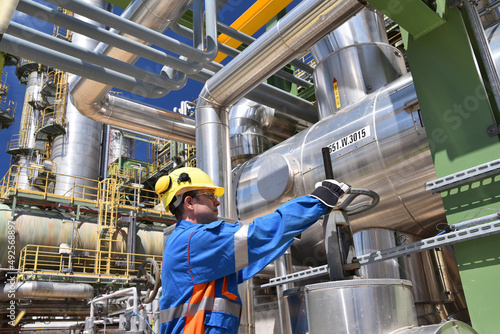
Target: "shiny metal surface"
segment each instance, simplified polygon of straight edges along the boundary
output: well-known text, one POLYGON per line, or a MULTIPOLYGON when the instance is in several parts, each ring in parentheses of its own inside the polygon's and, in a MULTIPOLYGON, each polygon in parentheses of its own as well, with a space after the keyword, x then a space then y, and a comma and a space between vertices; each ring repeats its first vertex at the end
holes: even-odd
POLYGON ((467 324, 463 322, 455 320, 450 320, 448 321, 444 321, 438 324, 425 326, 421 326, 416 328, 406 329, 395 332, 398 334, 458 334, 456 333, 465 334, 469 333, 472 334, 478 334, 475 330, 467 324))
POLYGON ((362 279, 312 284, 285 291, 283 297, 290 309, 293 334, 304 333, 317 334, 326 333, 357 333, 385 334, 398 329, 417 325, 417 321, 411 292, 412 286, 409 281, 394 279, 362 279))
MULTIPOLYGON (((80 114, 69 98, 66 108, 66 133, 58 136, 53 140, 52 147, 51 160, 56 164, 56 173, 97 180, 99 176, 100 166, 100 147, 102 139, 102 124, 96 122, 80 114)), ((88 38, 82 35, 74 34, 73 36, 72 43, 92 50, 99 42, 88 38)), ((60 184, 66 184, 58 190, 58 195, 64 195, 72 186, 70 178, 58 174, 56 181, 60 184)), ((100 0, 89 0, 89 2, 101 8, 106 6, 105 2, 100 0)), ((97 186, 91 181, 82 181, 84 186, 97 186)), ((71 82, 77 78, 73 75, 68 76, 68 82, 71 82)), ((97 23, 87 20, 93 24, 97 23)))
MULTIPOLYGON (((331 0, 327 1, 315 0, 309 0, 300 3, 274 26, 248 47, 239 55, 207 81, 200 94, 196 108, 196 132, 197 160, 198 166, 208 174, 216 184, 225 188, 227 193, 233 195, 231 180, 228 121, 227 108, 269 76, 278 70, 301 52, 318 41, 337 26, 341 24, 364 6, 356 0, 345 1, 331 0)), ((224 217, 235 218, 234 202, 230 196, 224 196, 220 208, 220 214, 224 217)))
MULTIPOLYGON (((392 248, 396 246, 396 237, 394 231, 377 229, 370 229, 361 231, 353 235, 355 248, 357 256, 370 253, 379 250, 383 250, 392 248)), ((364 265, 359 271, 361 277, 373 279, 374 278, 401 278, 399 271, 399 264, 396 258, 381 262, 364 265)))
MULTIPOLYGON (((403 278, 411 281, 414 287, 413 291, 419 324, 427 324, 438 323, 451 317, 465 322, 469 321, 461 282, 452 248, 446 246, 433 250, 371 264, 363 265, 360 270, 362 278, 403 278)), ((389 249, 404 244, 417 241, 417 238, 403 234, 399 234, 389 230, 371 229, 359 232, 354 235, 356 255, 368 254, 375 251, 389 249)))
POLYGON ((378 43, 389 44, 384 21, 383 14, 374 8, 368 5, 345 23, 336 29, 310 48, 312 54, 317 63, 320 63, 324 58, 341 49, 355 44, 378 43))
POLYGON ((397 49, 389 45, 387 38, 383 17, 381 13, 372 8, 364 8, 363 10, 319 42, 311 49, 318 63, 314 72, 316 91, 320 120, 336 112, 340 109, 349 105, 389 83, 406 73, 405 63, 402 53, 397 49))
MULTIPOLYGON (((143 112, 140 116, 128 109, 129 104, 114 97, 109 96, 105 98, 111 87, 82 77, 71 89, 71 93, 78 109, 82 114, 95 120, 108 124, 161 137, 165 137, 166 133, 160 130, 164 124, 157 125, 161 118, 163 110, 154 108, 134 102, 134 107, 138 107, 143 112), (114 102, 116 106, 115 112, 106 108, 113 108, 114 102), (138 125, 136 119, 142 119, 138 125), (118 106, 121 105, 123 109, 118 106)), ((177 1, 165 1, 152 0, 148 1, 137 1, 125 11, 124 17, 155 31, 164 31, 172 21, 176 20, 191 4, 191 0, 177 1)), ((133 63, 138 59, 139 55, 113 47, 103 47, 102 53, 128 63, 133 63)), ((171 122, 167 129, 167 133, 175 133, 171 122)), ((169 139, 176 140, 177 136, 169 139)))
POLYGON ((316 0, 308 0, 300 3, 274 26, 253 43, 208 81, 200 95, 221 106, 227 106, 237 100, 299 54, 303 50, 307 49, 363 8, 362 4, 356 0, 346 1, 330 0, 326 1, 316 0))
POLYGON ((74 299, 89 299, 93 297, 94 289, 91 285, 87 284, 65 283, 41 282, 33 281, 29 281, 27 282, 20 282, 14 283, 16 287, 12 287, 10 283, 4 284, 0 284, 0 301, 8 301, 12 299, 9 295, 12 295, 13 288, 15 288, 15 299, 45 300, 73 298, 74 299))
POLYGON ((191 117, 163 109, 113 95, 108 94, 95 109, 95 112, 100 114, 100 117, 108 119, 107 124, 141 133, 191 144, 195 144, 195 120, 191 117))
POLYGON ((405 74, 406 70, 403 56, 401 52, 388 44, 371 43, 369 44, 359 44, 346 47, 328 56, 317 65, 314 75, 316 86, 316 96, 318 100, 320 120, 357 101, 366 95, 370 94, 405 74), (331 82, 337 82, 335 87, 331 82))
POLYGON ((131 149, 133 145, 133 139, 124 137, 122 132, 115 129, 111 129, 109 133, 109 137, 107 139, 109 142, 108 156, 107 160, 111 163, 117 160, 121 157, 131 157, 131 149))
MULTIPOLYGON (((65 219, 58 213, 34 209, 28 214, 19 215, 15 221, 16 231, 16 259, 18 259, 21 251, 27 244, 40 245, 57 247, 64 243, 70 246, 72 237, 75 237, 74 247, 82 249, 96 249, 97 239, 97 219, 94 221, 83 221, 80 227, 73 233, 73 226, 69 217, 65 219)), ((136 252, 142 254, 161 255, 163 244, 163 234, 160 228, 156 229, 142 224, 137 227, 136 240, 136 252)), ((9 206, 0 203, 0 254, 6 254, 0 257, 0 267, 5 268, 9 267, 8 260, 8 222, 11 217, 11 210, 9 206)), ((123 228, 117 237, 127 240, 127 230, 123 228)))
POLYGON ((264 134, 264 127, 269 127, 274 117, 274 110, 270 108, 247 99, 243 98, 230 109, 229 118, 231 157, 233 165, 239 161, 243 161, 262 153, 271 146, 264 134))
MULTIPOLYGON (((460 277, 452 248, 445 246, 437 249, 413 254, 399 258, 401 277, 413 281, 415 304, 420 325, 425 325, 438 323, 445 319, 452 318, 466 322, 470 321, 464 296, 460 277)), ((398 237, 398 244, 405 244, 417 241, 420 239, 407 234, 400 234, 398 237)))
MULTIPOLYGON (((413 106, 416 96, 410 75, 408 74, 334 116, 325 119, 242 165, 239 178, 236 182, 236 202, 240 220, 250 221, 258 216, 275 210, 281 202, 281 198, 270 202, 261 196, 256 185, 261 175, 258 170, 267 160, 278 154, 288 160, 294 169, 293 186, 290 192, 294 197, 310 193, 314 188, 314 184, 324 178, 321 148, 329 145, 335 147, 335 151, 331 153, 334 177, 355 187, 363 187, 377 192, 380 196, 380 203, 373 209, 368 212, 353 216, 351 222, 354 233, 369 228, 391 229, 422 236, 430 236, 435 234, 434 224, 444 220, 444 212, 440 199, 425 192, 423 185, 426 181, 434 179, 435 174, 424 130, 421 124, 417 106, 413 106), (346 138, 346 142, 342 143, 342 138, 346 138)), ((322 239, 320 232, 316 238, 322 239)))

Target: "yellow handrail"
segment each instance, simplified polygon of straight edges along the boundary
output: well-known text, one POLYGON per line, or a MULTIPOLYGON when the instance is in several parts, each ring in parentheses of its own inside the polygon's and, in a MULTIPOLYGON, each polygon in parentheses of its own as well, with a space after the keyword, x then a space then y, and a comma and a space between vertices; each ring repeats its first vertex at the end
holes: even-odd
POLYGON ((137 277, 139 267, 146 258, 152 258, 161 266, 161 256, 146 254, 139 254, 110 251, 101 251, 95 250, 64 247, 47 246, 28 244, 21 250, 19 266, 21 276, 28 275, 39 275, 48 274, 58 276, 64 276, 68 275, 77 276, 96 277, 94 278, 119 277, 122 279, 129 279, 137 277))

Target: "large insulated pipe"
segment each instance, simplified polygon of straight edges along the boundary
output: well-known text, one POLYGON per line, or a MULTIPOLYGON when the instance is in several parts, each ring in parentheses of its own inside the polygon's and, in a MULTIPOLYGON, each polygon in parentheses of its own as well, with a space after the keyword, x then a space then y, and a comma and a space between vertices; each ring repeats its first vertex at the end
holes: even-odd
MULTIPOLYGON (((134 12, 129 12, 127 18, 136 24, 134 27, 142 25, 152 30, 162 32, 167 29, 171 22, 177 20, 183 12, 189 8, 191 1, 185 0, 181 2, 151 0, 145 2, 134 12), (183 11, 178 9, 183 7, 183 11)), ((80 78, 76 84, 72 87, 71 92, 76 106, 80 113, 97 121, 113 125, 106 119, 102 117, 101 113, 96 112, 95 107, 102 104, 102 100, 112 87, 105 85, 84 78, 80 78)), ((139 57, 139 55, 112 47, 105 47, 102 45, 101 49, 102 53, 125 62, 133 64, 139 57)), ((207 12, 207 21, 211 16, 215 17, 215 9, 211 13, 207 12)), ((142 43, 149 44, 145 41, 138 41, 142 43)), ((207 6, 207 10, 211 8, 211 6, 207 6)), ((209 3, 214 1, 206 1, 209 3)), ((215 21, 213 25, 215 28, 215 21)))
POLYGON ((190 144, 195 144, 195 121, 192 117, 159 108, 110 94, 109 94, 94 107, 95 118, 109 119, 108 124, 137 132, 190 144))
MULTIPOLYGON (((228 194, 232 194, 229 151, 228 107, 264 80, 293 59, 302 51, 314 44, 349 18, 363 8, 364 4, 356 0, 346 1, 331 0, 327 1, 315 0, 310 0, 301 3, 285 16, 272 28, 253 43, 208 81, 201 92, 196 109, 197 163, 217 184, 226 188, 228 194)), ((235 217, 235 208, 231 196, 226 196, 221 204, 221 215, 228 218, 235 217)))
POLYGON ((406 69, 403 56, 400 51, 389 44, 385 28, 383 15, 375 9, 367 7, 350 20, 327 36, 311 48, 311 52, 314 56, 317 64, 314 75, 320 120, 335 113, 339 110, 346 107, 365 96, 375 91, 406 73, 406 69))
POLYGON ((19 0, 8 0, 2 3, 2 10, 0 13, 0 39, 1 41, 3 35, 6 31, 10 23, 14 13, 18 4, 19 0))
POLYGON ((16 300, 21 299, 40 300, 63 299, 67 299, 67 298, 84 300, 92 298, 94 293, 94 288, 88 284, 66 283, 40 282, 36 281, 15 282, 13 287, 10 283, 0 284, 0 301, 8 301, 14 299, 10 296, 14 295, 16 300))
MULTIPOLYGON (((351 223, 354 232, 371 228, 392 229, 423 237, 435 235, 434 224, 445 219, 441 200, 425 192, 423 183, 436 178, 426 136, 419 115, 419 109, 411 75, 407 74, 381 89, 375 94, 369 95, 348 108, 350 112, 344 112, 328 117, 244 164, 240 171, 240 178, 235 191, 239 215, 238 219, 249 221, 258 216, 273 211, 282 203, 291 198, 310 193, 314 188, 315 183, 324 178, 321 147, 330 147, 335 178, 354 186, 371 189, 380 195, 380 203, 368 212, 353 216, 351 223)), ((322 239, 322 233, 318 234, 310 240, 312 246, 322 239)), ((307 230, 300 242, 306 242, 307 230)), ((306 251, 302 256, 308 256, 306 251)))
MULTIPOLYGON (((18 216, 15 221, 16 233, 15 248, 17 260, 22 249, 28 245, 40 245, 45 246, 58 247, 62 244, 70 245, 73 244, 75 248, 89 250, 95 250, 95 246, 98 238, 98 226, 97 219, 91 220, 80 220, 73 224, 68 214, 67 217, 55 212, 32 209, 27 213, 19 209, 15 212, 18 216)), ((161 256, 163 248, 163 230, 165 226, 160 226, 156 227, 149 225, 139 224, 135 235, 136 253, 161 256)), ((11 208, 4 204, 0 204, 0 268, 7 268, 9 265, 7 256, 9 243, 8 240, 8 223, 11 218, 12 212, 11 208)), ((114 239, 126 242, 128 235, 128 228, 121 228, 119 233, 113 236, 114 239)))
POLYGON ((231 108, 229 115, 230 138, 231 158, 233 165, 246 160, 263 152, 270 147, 269 141, 265 138, 263 129, 271 124, 274 117, 274 110, 250 100, 243 98, 231 108))

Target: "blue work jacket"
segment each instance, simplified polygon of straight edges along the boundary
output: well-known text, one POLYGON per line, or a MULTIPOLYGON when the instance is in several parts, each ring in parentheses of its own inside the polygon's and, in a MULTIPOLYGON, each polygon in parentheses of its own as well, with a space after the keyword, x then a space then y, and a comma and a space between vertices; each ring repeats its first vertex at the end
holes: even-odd
POLYGON ((256 219, 251 223, 230 223, 219 221, 204 225, 181 220, 167 240, 164 251, 161 277, 162 281, 162 295, 160 299, 160 321, 162 334, 185 333, 194 334, 209 333, 214 334, 237 333, 241 309, 241 301, 237 288, 238 284, 252 277, 273 261, 282 255, 292 244, 294 237, 312 225, 327 212, 328 207, 312 196, 303 196, 285 203, 272 213, 256 219))

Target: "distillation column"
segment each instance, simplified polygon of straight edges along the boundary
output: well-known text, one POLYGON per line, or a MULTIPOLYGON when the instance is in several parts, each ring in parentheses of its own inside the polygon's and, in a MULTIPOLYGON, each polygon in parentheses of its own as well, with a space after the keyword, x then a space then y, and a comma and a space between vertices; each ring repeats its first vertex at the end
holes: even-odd
MULTIPOLYGON (((57 175, 57 190, 58 194, 67 194, 71 189, 73 180, 70 176, 89 179, 83 186, 96 187, 90 180, 94 180, 98 179, 100 170, 100 159, 102 135, 102 124, 81 115, 68 98, 66 114, 67 121, 66 130, 66 134, 60 135, 55 138, 53 142, 52 158, 57 168, 56 172, 63 175, 57 175)), ((73 33, 72 43, 86 48, 92 50, 97 46, 99 42, 82 35, 73 33)), ((86 0, 85 2, 91 3, 100 8, 106 8, 106 2, 99 0, 86 0)), ((94 26, 99 24, 84 17, 79 17, 82 21, 91 22, 94 26)), ((70 86, 77 77, 74 75, 70 75, 68 81, 70 86)), ((82 179, 78 182, 84 182, 82 179)))

